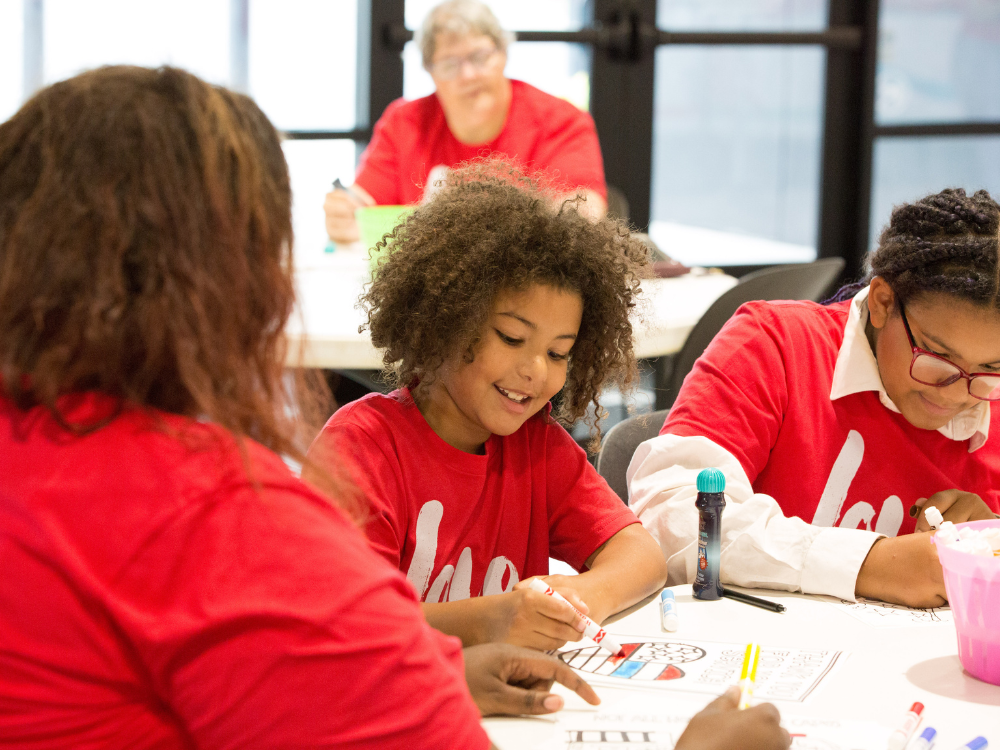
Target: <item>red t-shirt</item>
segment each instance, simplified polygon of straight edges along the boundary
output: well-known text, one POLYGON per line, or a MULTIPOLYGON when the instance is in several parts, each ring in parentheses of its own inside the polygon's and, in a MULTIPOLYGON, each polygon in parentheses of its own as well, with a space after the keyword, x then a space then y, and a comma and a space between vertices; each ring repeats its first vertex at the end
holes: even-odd
POLYGON ((968 440, 953 441, 935 430, 919 429, 881 404, 877 391, 866 391, 830 400, 833 375, 852 301, 823 306, 808 302, 751 302, 741 307, 708 347, 687 378, 660 434, 707 437, 737 457, 755 491, 774 497, 786 515, 827 526, 870 529, 891 536, 914 531, 916 520, 906 512, 918 498, 955 488, 979 494, 996 513, 1000 508, 1000 410, 991 406, 990 437, 984 445, 970 454, 968 440))
MULTIPOLYGON (((549 556, 561 559, 581 571, 588 557, 617 532, 638 520, 590 465, 585 453, 562 427, 548 418, 548 409, 534 416, 510 437, 492 436, 486 442, 484 455, 468 454, 447 444, 428 425, 405 388, 388 395, 372 394, 339 409, 326 425, 320 439, 323 451, 332 448, 336 456, 347 458, 355 481, 366 491, 372 508, 366 531, 374 548, 408 576, 423 601, 436 602, 507 592, 523 578, 548 574, 549 556)), ((312 453, 322 462, 322 452, 314 445, 312 453)))
MULTIPOLYGON (((80 438, 65 431, 41 407, 23 413, 0 396, 0 746, 24 748, 256 748, 307 747, 484 748, 489 744, 463 680, 460 643, 429 628, 405 578, 376 555, 346 516, 294 477, 279 458, 256 443, 247 444, 246 462, 222 429, 170 415, 128 411, 106 426, 80 438)), ((109 400, 90 395, 78 398, 70 419, 88 419, 109 400)))
POLYGON ((450 167, 486 154, 506 155, 530 171, 543 171, 556 186, 570 191, 581 186, 606 196, 603 163, 595 126, 589 114, 524 82, 511 79, 512 97, 506 122, 498 137, 489 143, 471 146, 462 143, 451 133, 436 93, 410 102, 399 99, 390 104, 375 125, 371 141, 362 155, 355 182, 367 191, 378 204, 415 204, 421 201, 431 170, 437 166, 450 167))

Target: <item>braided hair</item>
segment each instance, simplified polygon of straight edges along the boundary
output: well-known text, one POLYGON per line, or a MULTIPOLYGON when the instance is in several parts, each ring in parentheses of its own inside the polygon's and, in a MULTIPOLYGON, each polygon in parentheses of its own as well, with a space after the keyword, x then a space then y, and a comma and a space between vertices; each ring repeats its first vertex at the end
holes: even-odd
POLYGON ((869 257, 867 274, 863 281, 843 287, 830 302, 851 298, 875 276, 883 277, 903 304, 926 291, 951 294, 979 305, 1000 309, 1000 205, 983 189, 968 197, 963 189, 947 189, 909 204, 900 205, 893 210, 889 224, 882 230, 877 248, 869 257))

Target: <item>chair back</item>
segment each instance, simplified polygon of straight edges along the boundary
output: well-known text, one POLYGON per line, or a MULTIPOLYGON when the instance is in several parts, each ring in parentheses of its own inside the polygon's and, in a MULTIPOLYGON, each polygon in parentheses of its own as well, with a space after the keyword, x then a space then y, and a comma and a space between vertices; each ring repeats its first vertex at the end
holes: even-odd
POLYGON ((596 462, 596 470, 608 483, 612 490, 627 504, 628 500, 628 490, 626 480, 626 472, 633 455, 639 444, 657 435, 662 427, 668 410, 660 410, 647 414, 632 416, 614 425, 603 438, 596 462))
POLYGON ((845 263, 842 258, 827 258, 806 264, 794 264, 771 267, 750 273, 740 278, 739 283, 719 297, 701 317, 688 336, 680 351, 674 356, 666 394, 658 394, 657 406, 671 406, 686 376, 717 333, 743 303, 758 300, 802 300, 819 301, 823 299, 844 268, 845 263))

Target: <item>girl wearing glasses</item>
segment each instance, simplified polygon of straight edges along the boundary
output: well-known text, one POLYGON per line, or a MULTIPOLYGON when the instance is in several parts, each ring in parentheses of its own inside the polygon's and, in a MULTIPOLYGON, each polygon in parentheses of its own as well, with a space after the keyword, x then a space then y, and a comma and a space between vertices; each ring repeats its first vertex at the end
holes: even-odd
POLYGON ((984 191, 947 190, 896 208, 871 257, 867 280, 843 289, 827 306, 806 302, 754 302, 743 306, 721 331, 689 374, 659 436, 640 446, 629 469, 631 504, 667 557, 670 584, 692 581, 696 570, 695 476, 702 467, 717 466, 727 474, 727 508, 723 516, 722 576, 730 584, 832 595, 851 600, 858 596, 922 607, 940 605, 946 601, 941 569, 921 510, 933 504, 952 522, 992 518, 1000 508, 1000 412, 991 402, 1000 399, 1000 206, 984 191))
POLYGON ((587 197, 580 210, 595 217, 605 214, 606 189, 601 152, 593 119, 574 105, 504 75, 508 46, 514 35, 504 30, 488 7, 477 0, 449 0, 432 9, 416 36, 424 67, 434 80, 435 93, 410 102, 400 99, 391 103, 374 127, 373 138, 363 154, 352 190, 334 190, 326 196, 324 206, 328 236, 336 243, 352 242, 360 238, 353 210, 364 205, 417 204, 448 169, 487 153, 507 156, 533 172, 544 172, 569 194, 579 192, 587 197))

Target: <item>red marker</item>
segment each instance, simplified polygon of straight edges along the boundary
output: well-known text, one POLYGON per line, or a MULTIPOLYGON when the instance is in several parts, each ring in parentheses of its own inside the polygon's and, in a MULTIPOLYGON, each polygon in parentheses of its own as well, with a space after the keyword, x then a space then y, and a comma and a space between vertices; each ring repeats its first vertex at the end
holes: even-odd
POLYGON ((584 635, 590 638, 612 654, 616 656, 622 652, 622 647, 602 628, 592 620, 574 607, 560 594, 554 590, 539 578, 533 578, 529 584, 531 588, 554 598, 567 604, 581 617, 585 624, 584 635))
POLYGON ((910 738, 921 721, 921 715, 925 705, 919 702, 915 702, 906 714, 902 723, 890 736, 888 742, 888 750, 903 750, 910 738))

